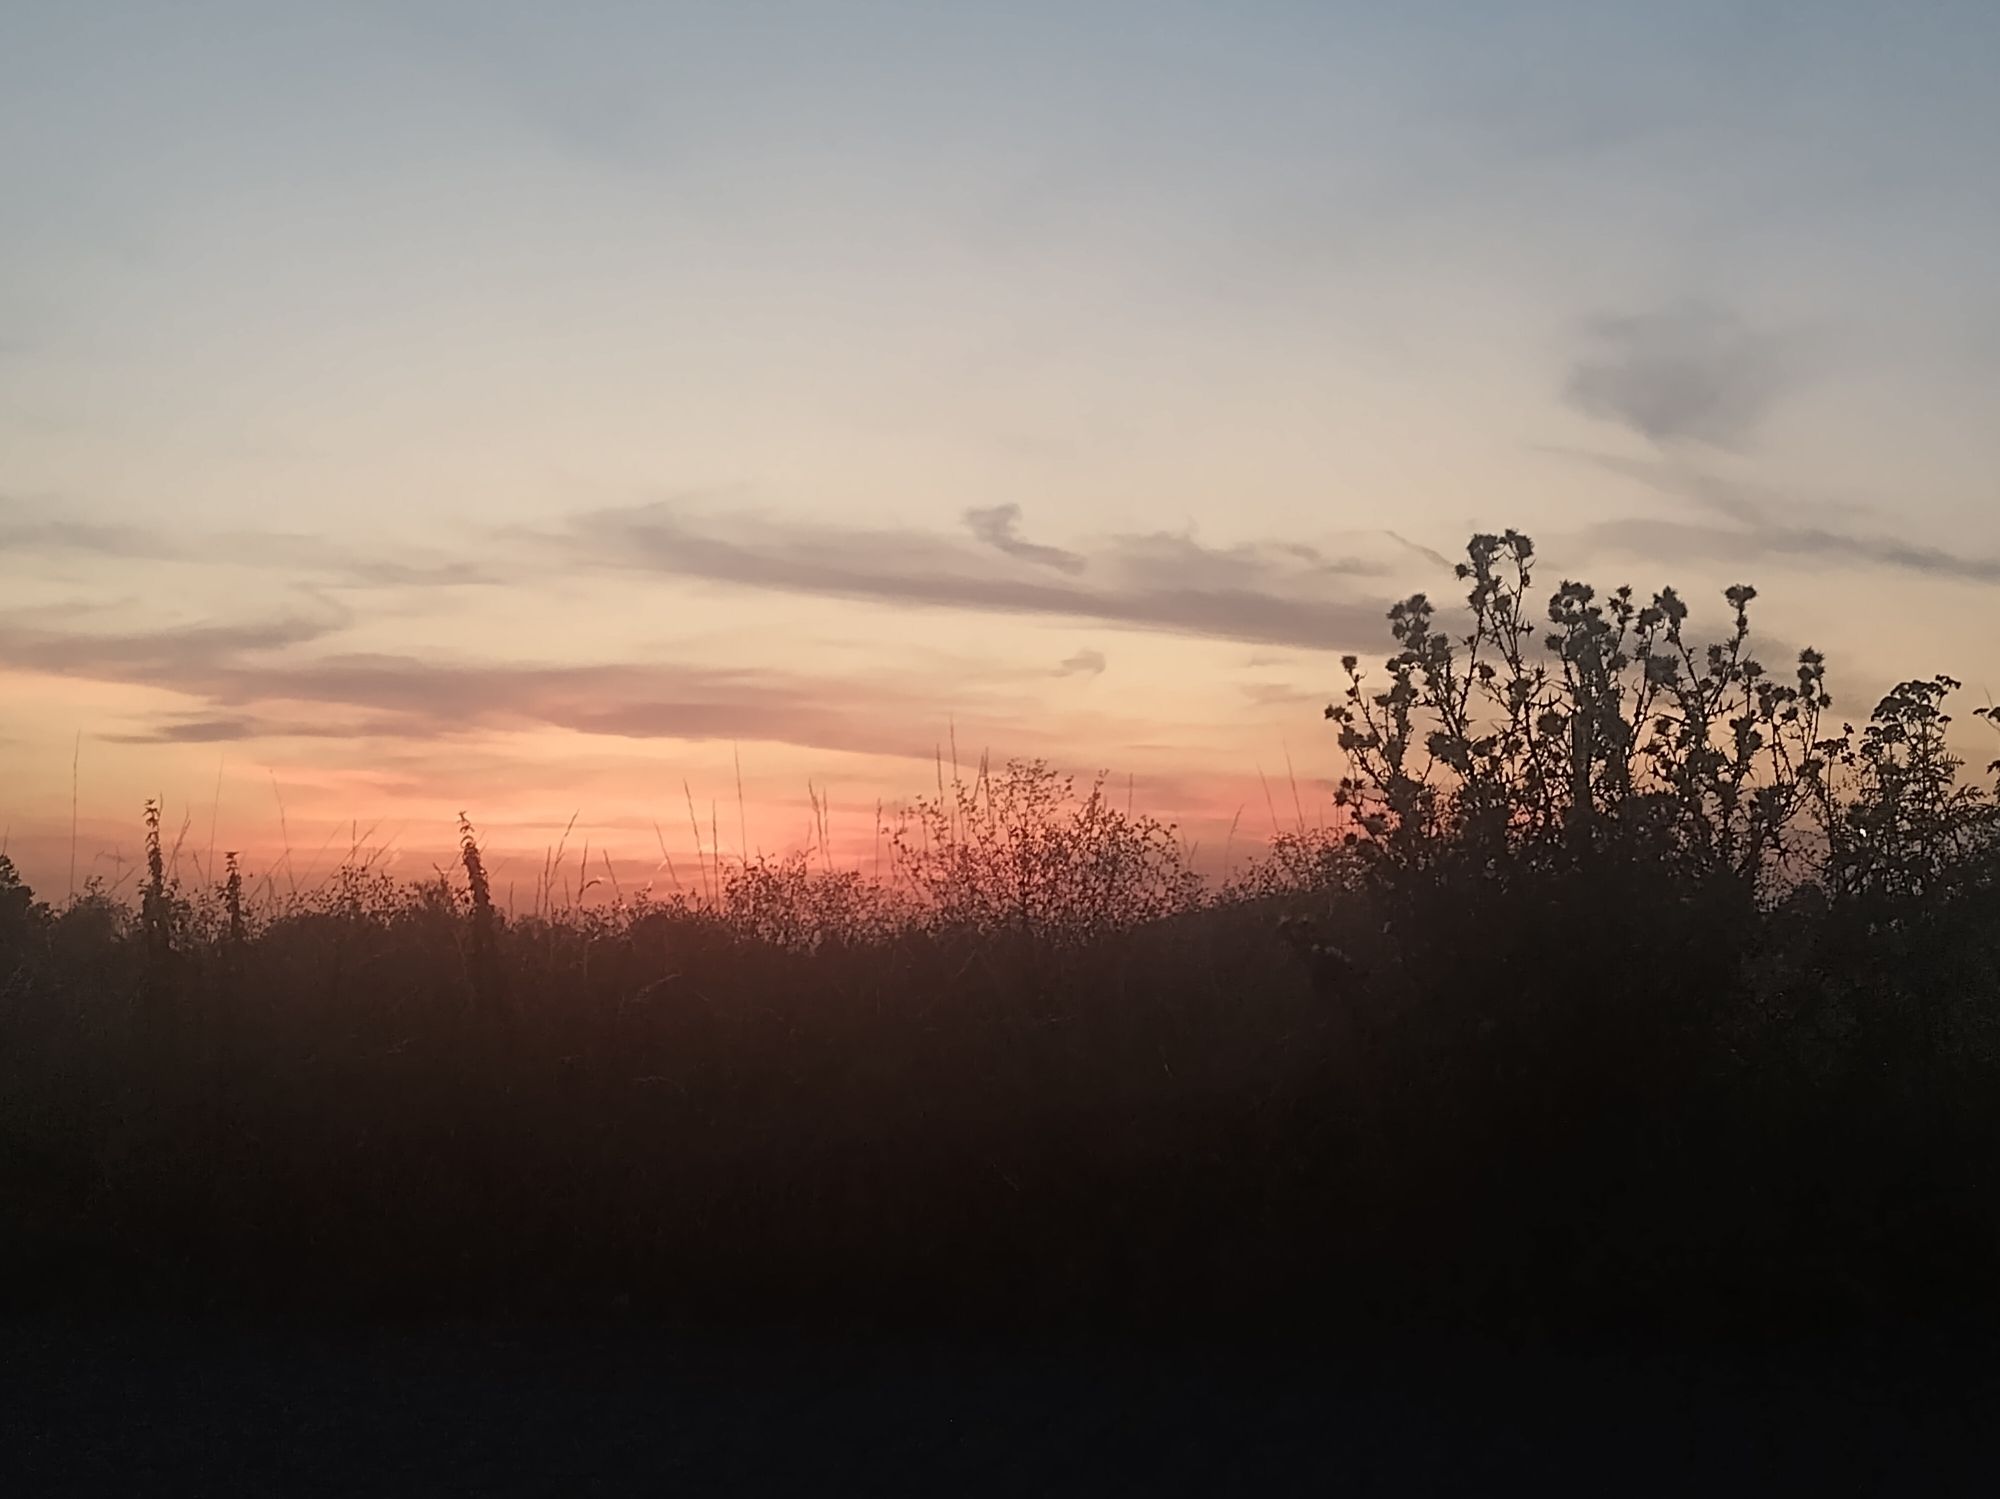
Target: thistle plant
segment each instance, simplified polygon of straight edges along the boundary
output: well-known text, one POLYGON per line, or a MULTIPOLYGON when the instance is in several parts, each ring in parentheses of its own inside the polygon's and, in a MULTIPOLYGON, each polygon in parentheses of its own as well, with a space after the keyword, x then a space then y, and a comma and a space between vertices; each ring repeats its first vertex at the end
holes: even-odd
POLYGON ((172 911, 161 838, 161 807, 155 799, 148 799, 144 811, 146 879, 141 891, 141 920, 150 975, 155 984, 163 980, 165 968, 171 957, 173 942, 172 911))
POLYGON ((237 851, 226 851, 225 856, 225 877, 223 891, 226 922, 226 939, 230 949, 240 951, 246 941, 247 929, 243 899, 243 884, 237 851))
POLYGON ((461 812, 459 820, 460 858, 467 876, 471 899, 471 935, 470 976, 475 999, 485 1009, 497 1008, 499 995, 499 975, 497 945, 497 915, 493 904, 488 876, 474 830, 466 813, 461 812))
POLYGON ((1843 740, 1844 758, 1857 774, 1854 797, 1839 809, 1829 860, 1829 881, 1840 894, 1892 900, 1917 900, 1935 892, 1941 884, 1978 868, 1971 856, 1989 843, 2000 821, 2000 809, 1980 786, 1959 783, 1964 761, 1950 749, 1946 734, 1953 720, 1944 702, 1962 684, 1946 675, 1900 683, 1882 699, 1858 739, 1843 740))
POLYGON ((1407 866, 1421 863, 1449 847, 1583 859, 1616 833, 1649 838, 1658 853, 1693 871, 1726 869, 1756 886, 1782 856, 1826 769, 1824 661, 1816 651, 1801 651, 1792 680, 1775 679, 1749 650, 1751 587, 1727 589, 1732 625, 1723 640, 1699 649, 1687 633, 1688 607, 1671 587, 1641 605, 1628 585, 1601 597, 1591 585, 1566 580, 1549 596, 1540 621, 1532 617, 1533 542, 1511 530, 1474 536, 1455 575, 1466 584, 1467 629, 1457 636, 1440 627, 1432 601, 1421 593, 1392 606, 1387 619, 1398 650, 1385 661, 1386 684, 1373 686, 1352 654, 1341 660, 1347 683, 1341 699, 1327 708, 1350 766, 1335 795, 1373 847, 1407 866))

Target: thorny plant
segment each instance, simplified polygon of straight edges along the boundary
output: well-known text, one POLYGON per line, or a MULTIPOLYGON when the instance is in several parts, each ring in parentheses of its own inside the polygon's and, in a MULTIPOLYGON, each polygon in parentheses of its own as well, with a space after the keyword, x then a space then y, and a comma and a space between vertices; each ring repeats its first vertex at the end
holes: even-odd
POLYGON ((1691 873, 1723 870, 1759 887, 1792 854, 1815 813, 1821 835, 1838 816, 1827 773, 1845 742, 1824 732, 1830 702, 1821 654, 1802 650, 1789 680, 1773 676, 1750 650, 1752 588, 1739 584, 1724 593, 1733 615, 1726 637, 1703 648, 1688 634, 1689 607, 1671 587, 1641 605, 1628 585, 1603 598, 1588 584, 1564 581, 1535 617, 1532 540, 1510 530, 1474 536, 1456 574, 1466 585, 1467 630, 1456 636, 1439 626, 1433 604, 1421 593, 1394 605, 1388 619, 1399 650, 1386 661, 1387 683, 1376 688, 1353 655, 1342 658, 1348 686, 1327 711, 1350 765, 1335 794, 1373 846, 1404 865, 1418 865, 1448 846, 1580 858, 1623 831, 1691 873))

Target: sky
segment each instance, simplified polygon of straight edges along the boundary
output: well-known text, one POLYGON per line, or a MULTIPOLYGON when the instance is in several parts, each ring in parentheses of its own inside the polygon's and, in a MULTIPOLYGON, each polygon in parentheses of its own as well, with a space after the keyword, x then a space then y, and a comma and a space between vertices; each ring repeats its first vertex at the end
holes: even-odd
POLYGON ((0 0, 0 815, 7 851, 45 893, 129 877, 149 796, 194 869, 227 848, 308 881, 358 844, 398 873, 428 873, 469 811, 511 880, 529 881, 563 836, 641 882, 695 845, 777 853, 807 841, 817 798, 843 855, 868 858, 880 806, 934 787, 938 757, 1039 756, 1086 777, 1102 769, 1209 860, 1324 810, 1339 758, 1322 717, 1343 651, 1382 654, 1386 604, 1416 589, 1451 596, 1450 560, 1472 531, 1515 526, 1536 537, 1543 579, 1678 586, 1718 626, 1724 585, 1754 582, 1765 654, 1825 649, 1839 712, 1859 718, 1895 679, 1950 671, 1973 706, 2000 680, 2000 90, 2000 9, 1983 0, 1726 4, 1015 0, 1005 4, 456 0, 0 0))

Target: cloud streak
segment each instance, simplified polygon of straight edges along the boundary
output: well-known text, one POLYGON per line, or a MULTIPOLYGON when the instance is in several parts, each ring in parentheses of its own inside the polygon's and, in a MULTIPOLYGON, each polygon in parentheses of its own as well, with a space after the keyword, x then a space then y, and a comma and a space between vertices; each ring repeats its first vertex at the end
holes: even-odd
POLYGON ((1054 674, 1060 678, 1080 675, 1094 677, 1102 674, 1107 669, 1107 659, 1103 652, 1087 648, 1078 651, 1060 663, 1054 674))
POLYGON ((2000 557, 1958 553, 1907 538, 1836 528, 1802 519, 1808 515, 1861 515, 1860 506, 1829 502, 1805 504, 1787 499, 1764 487, 1726 478, 1682 462, 1629 458, 1583 451, 1566 455, 1690 504, 1695 509, 1729 522, 1638 517, 1598 523, 1576 533, 1585 544, 1604 545, 1663 559, 1687 558, 1842 564, 1983 585, 2000 583, 2000 557))
POLYGON ((1022 540, 1015 506, 966 513, 967 535, 794 522, 755 512, 704 516, 667 502, 590 512, 574 519, 560 541, 575 561, 774 592, 979 612, 1045 616, 1193 636, 1322 650, 1379 637, 1386 600, 1351 593, 1353 579, 1381 571, 1370 562, 1331 557, 1308 545, 1274 543, 1211 548, 1187 534, 1163 532, 1111 536, 1085 552, 1071 552, 1022 540))
POLYGON ((115 743, 204 744, 271 738, 457 740, 476 733, 551 728, 630 739, 757 740, 817 749, 924 758, 932 754, 941 714, 990 710, 997 721, 1020 712, 1020 705, 989 703, 963 693, 948 701, 924 683, 870 678, 833 678, 764 670, 628 662, 570 665, 422 660, 414 656, 354 653, 298 659, 283 650, 322 639, 335 624, 294 618, 138 634, 49 631, 0 615, 0 658, 17 669, 172 691, 194 701, 189 709, 140 730, 102 735, 115 743))
POLYGON ((1945 580, 1984 584, 2000 583, 2000 558, 1966 556, 1896 538, 1859 536, 1816 527, 1765 525, 1742 528, 1634 518, 1590 527, 1579 533, 1586 539, 1657 557, 1694 557, 1738 560, 1748 564, 1764 561, 1843 563, 1902 571, 1945 580))
POLYGON ((423 587, 494 585, 510 581, 510 572, 490 564, 416 556, 387 557, 363 553, 309 534, 239 530, 175 532, 149 527, 74 519, 14 500, 0 500, 0 555, 45 558, 63 557, 184 564, 219 564, 280 572, 332 586, 371 587, 423 587))
POLYGON ((10 667, 51 674, 174 688, 218 669, 218 662, 315 642, 337 632, 350 621, 346 611, 330 607, 317 617, 291 613, 263 621, 179 627, 145 632, 77 632, 48 629, 24 623, 19 615, 0 615, 0 657, 10 667))
POLYGON ((969 509, 963 514, 967 527, 977 539, 1007 556, 1071 575, 1083 573, 1087 566, 1087 560, 1080 555, 1060 548, 1026 541, 1019 535, 1021 508, 1017 503, 991 507, 969 509))

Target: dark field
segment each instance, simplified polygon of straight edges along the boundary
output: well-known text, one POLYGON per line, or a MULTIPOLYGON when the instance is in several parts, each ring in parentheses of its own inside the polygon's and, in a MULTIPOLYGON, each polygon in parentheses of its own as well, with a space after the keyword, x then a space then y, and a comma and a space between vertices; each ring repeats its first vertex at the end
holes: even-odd
POLYGON ((1643 1494, 1816 1492, 1898 1494, 1988 1493, 2000 1467, 1991 1427, 2000 1394, 1989 1366, 1959 1341, 1903 1335, 1863 1343, 1814 1340, 1781 1352, 1527 1350, 1422 1338, 1302 1354, 1219 1346, 1135 1352, 1092 1345, 766 1337, 724 1340, 524 1325, 331 1333, 162 1322, 119 1326, 29 1323, 4 1334, 7 1397, 0 1438, 20 1493, 593 1494, 695 1484, 702 1493, 1202 1494, 1564 1492, 1643 1494))

